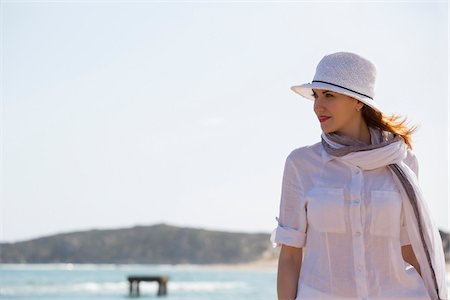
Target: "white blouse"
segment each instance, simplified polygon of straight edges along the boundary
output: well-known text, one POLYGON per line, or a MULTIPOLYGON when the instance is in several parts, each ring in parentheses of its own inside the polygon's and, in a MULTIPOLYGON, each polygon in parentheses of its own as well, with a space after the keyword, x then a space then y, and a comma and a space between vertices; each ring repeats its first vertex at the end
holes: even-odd
MULTIPOLYGON (((392 173, 385 167, 372 170, 362 170, 328 154, 319 143, 295 149, 286 158, 283 176, 278 225, 271 237, 275 247, 283 244, 303 249, 303 260, 298 283, 297 298, 302 300, 323 299, 366 299, 375 300, 394 299, 399 300, 414 299, 430 300, 422 278, 413 267, 403 260, 401 246, 410 244, 405 226, 401 194, 392 177, 392 173)), ((418 165, 416 156, 410 149, 404 161, 418 176, 418 165)))

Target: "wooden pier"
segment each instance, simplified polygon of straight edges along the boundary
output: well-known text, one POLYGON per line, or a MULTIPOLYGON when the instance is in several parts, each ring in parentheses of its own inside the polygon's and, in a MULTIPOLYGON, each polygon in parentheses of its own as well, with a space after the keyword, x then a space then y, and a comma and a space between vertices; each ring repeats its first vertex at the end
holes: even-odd
POLYGON ((129 285, 129 294, 132 298, 134 296, 138 297, 140 296, 140 292, 139 285, 141 281, 152 282, 154 281, 158 282, 158 290, 157 294, 158 296, 162 296, 167 294, 167 283, 170 277, 166 276, 130 276, 128 277, 129 285))

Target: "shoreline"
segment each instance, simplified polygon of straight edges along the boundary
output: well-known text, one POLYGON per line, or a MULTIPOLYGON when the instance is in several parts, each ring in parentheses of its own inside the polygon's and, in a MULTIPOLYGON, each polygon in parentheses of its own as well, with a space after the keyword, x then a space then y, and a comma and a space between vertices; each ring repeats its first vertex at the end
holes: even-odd
MULTIPOLYGON (((278 262, 278 258, 271 259, 264 259, 250 262, 240 263, 228 263, 206 264, 155 264, 151 266, 162 266, 178 268, 180 267, 206 269, 240 270, 250 270, 273 271, 277 271, 278 262)), ((101 264, 85 263, 87 264, 79 263, 21 263, 17 264, 11 263, 3 263, 2 266, 4 267, 19 266, 23 267, 27 266, 42 267, 47 267, 51 265, 56 265, 63 269, 73 269, 78 267, 99 266, 109 266, 113 268, 117 268, 119 266, 143 266, 149 264, 101 264)), ((450 274, 450 263, 446 263, 446 273, 450 274)))

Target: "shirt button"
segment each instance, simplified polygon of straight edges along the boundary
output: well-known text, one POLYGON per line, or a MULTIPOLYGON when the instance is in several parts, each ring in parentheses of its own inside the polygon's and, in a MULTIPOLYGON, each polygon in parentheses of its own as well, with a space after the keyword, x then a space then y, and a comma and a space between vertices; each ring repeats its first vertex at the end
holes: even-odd
POLYGON ((360 265, 359 264, 357 268, 360 272, 362 270, 362 266, 360 265))

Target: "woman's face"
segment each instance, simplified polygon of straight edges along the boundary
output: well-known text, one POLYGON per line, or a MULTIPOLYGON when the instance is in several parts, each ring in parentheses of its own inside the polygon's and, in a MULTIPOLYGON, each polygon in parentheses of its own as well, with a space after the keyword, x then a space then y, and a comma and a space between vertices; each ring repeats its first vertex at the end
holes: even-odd
POLYGON ((355 126, 359 126, 361 121, 361 112, 356 109, 361 109, 364 104, 355 99, 355 98, 332 91, 321 89, 313 89, 314 101, 314 111, 318 118, 323 132, 330 133, 332 132, 343 133, 351 131, 351 128, 355 126))

